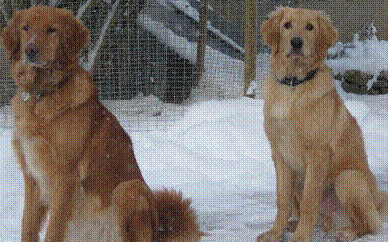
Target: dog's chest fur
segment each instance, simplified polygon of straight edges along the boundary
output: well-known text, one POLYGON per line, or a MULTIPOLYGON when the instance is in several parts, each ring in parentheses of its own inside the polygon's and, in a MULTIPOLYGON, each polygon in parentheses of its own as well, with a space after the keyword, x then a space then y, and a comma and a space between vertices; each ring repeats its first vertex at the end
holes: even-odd
POLYGON ((295 132, 297 128, 296 122, 292 117, 292 108, 293 100, 287 98, 291 96, 286 96, 282 99, 280 99, 275 102, 268 102, 269 110, 268 108, 269 113, 265 116, 266 128, 266 132, 268 137, 273 144, 276 148, 281 154, 284 160, 294 171, 304 173, 305 171, 305 166, 303 153, 304 145, 304 139, 295 132))
POLYGON ((40 194, 39 200, 43 203, 47 205, 49 204, 51 198, 49 185, 50 185, 48 174, 46 170, 44 161, 51 160, 50 152, 44 140, 39 134, 39 121, 33 111, 37 101, 31 98, 23 99, 23 95, 19 92, 12 100, 12 107, 15 118, 15 137, 20 143, 20 149, 26 163, 21 165, 24 169, 26 173, 33 177, 38 183, 40 194))
POLYGON ((329 141, 332 136, 328 133, 332 118, 331 114, 327 114, 333 104, 332 99, 325 99, 321 98, 321 102, 314 101, 304 104, 304 98, 303 94, 294 91, 288 87, 282 87, 271 94, 274 96, 267 97, 265 104, 266 108, 265 117, 265 128, 268 138, 281 154, 285 162, 295 171, 301 174, 305 174, 306 165, 304 156, 308 148, 316 146, 321 146, 329 141))
POLYGON ((284 162, 288 164, 294 172, 298 172, 304 175, 306 167, 304 155, 305 145, 305 139, 300 136, 295 131, 296 128, 295 121, 288 119, 271 118, 268 122, 269 126, 267 130, 267 134, 269 138, 272 142, 283 158, 284 162))
MULTIPOLYGON (((116 204, 111 204, 109 207, 103 208, 101 201, 98 197, 85 193, 81 186, 74 195, 74 205, 71 220, 68 222, 65 237, 66 241, 122 241, 121 237, 118 216, 116 212, 116 204)), ((21 141, 21 146, 26 163, 24 172, 34 177, 34 178, 38 183, 40 194, 39 201, 45 205, 49 205, 51 198, 50 178, 47 172, 47 165, 44 163, 53 163, 52 159, 49 155, 49 149, 45 144, 44 139, 37 136, 32 138, 19 138, 21 141), (42 158, 43 155, 47 158, 42 158)))
MULTIPOLYGON (((37 151, 43 152, 49 148, 44 147, 44 142, 42 138, 36 137, 30 138, 21 138, 21 145, 23 153, 25 158, 26 166, 25 168, 27 173, 34 177, 34 179, 38 182, 40 191, 40 201, 43 203, 48 205, 51 197, 49 185, 49 177, 46 171, 45 166, 42 162, 42 158, 40 158, 41 154, 37 151)), ((47 156, 49 154, 43 153, 47 156)))

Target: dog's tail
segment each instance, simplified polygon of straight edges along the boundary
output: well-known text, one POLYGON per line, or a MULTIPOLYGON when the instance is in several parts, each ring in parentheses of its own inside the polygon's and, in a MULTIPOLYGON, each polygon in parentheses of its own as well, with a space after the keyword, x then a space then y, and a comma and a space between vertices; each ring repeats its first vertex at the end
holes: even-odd
POLYGON ((173 190, 164 189, 159 191, 154 191, 156 206, 158 217, 158 230, 155 241, 199 241, 201 236, 204 235, 201 231, 197 222, 197 217, 194 210, 191 206, 191 199, 184 199, 181 192, 173 190))

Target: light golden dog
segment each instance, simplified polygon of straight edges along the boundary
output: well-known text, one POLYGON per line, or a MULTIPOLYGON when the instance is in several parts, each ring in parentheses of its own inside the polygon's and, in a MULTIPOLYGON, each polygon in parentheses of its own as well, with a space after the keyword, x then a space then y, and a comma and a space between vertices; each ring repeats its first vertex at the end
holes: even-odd
POLYGON ((387 213, 387 193, 378 191, 374 176, 369 168, 361 131, 354 117, 352 117, 336 91, 331 71, 324 63, 328 49, 336 42, 337 34, 328 17, 321 12, 303 9, 281 8, 271 14, 269 19, 263 23, 261 30, 266 44, 272 46, 271 71, 265 82, 264 128, 270 143, 277 176, 277 215, 272 228, 258 237, 258 241, 280 241, 283 237, 285 230, 298 220, 293 240, 298 241, 310 241, 319 215, 323 216, 326 230, 338 230, 338 240, 352 240, 359 236, 370 232, 375 233, 380 230, 382 222, 379 213, 387 213))
POLYGON ((183 199, 181 193, 167 190, 152 192, 145 183, 136 161, 130 137, 126 133, 117 120, 99 101, 97 90, 90 74, 80 66, 77 55, 89 42, 89 31, 68 10, 49 7, 34 7, 27 10, 17 11, 8 25, 2 32, 2 43, 8 51, 12 64, 12 73, 19 90, 12 101, 12 107, 15 117, 15 133, 13 143, 17 159, 23 172, 25 183, 25 199, 22 226, 22 241, 39 241, 38 235, 46 215, 50 213, 45 241, 194 241, 200 239, 201 234, 189 199, 183 199))

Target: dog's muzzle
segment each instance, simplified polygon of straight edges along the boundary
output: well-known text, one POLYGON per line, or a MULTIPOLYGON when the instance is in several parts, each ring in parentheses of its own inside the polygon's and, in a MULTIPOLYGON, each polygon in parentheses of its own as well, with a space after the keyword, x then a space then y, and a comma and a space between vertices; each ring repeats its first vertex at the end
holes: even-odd
POLYGON ((292 55, 299 56, 304 56, 302 51, 302 47, 304 43, 303 39, 300 37, 293 37, 290 42, 290 43, 292 47, 291 52, 286 56, 289 57, 292 55))
POLYGON ((25 55, 28 62, 35 63, 38 61, 39 55, 39 47, 34 43, 30 43, 26 46, 25 51, 25 55))
POLYGON ((27 44, 27 46, 25 48, 25 63, 32 66, 37 66, 42 67, 48 64, 46 63, 48 62, 41 62, 40 59, 40 51, 38 45, 35 43, 34 42, 27 44))

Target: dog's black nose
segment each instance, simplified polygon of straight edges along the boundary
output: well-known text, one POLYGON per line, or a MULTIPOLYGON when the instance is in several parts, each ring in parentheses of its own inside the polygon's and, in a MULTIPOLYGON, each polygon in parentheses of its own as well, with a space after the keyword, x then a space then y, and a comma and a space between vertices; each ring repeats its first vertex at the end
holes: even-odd
POLYGON ((291 39, 291 46, 295 49, 299 49, 303 46, 304 42, 302 38, 298 37, 295 37, 291 39))
POLYGON ((29 60, 34 61, 36 60, 39 54, 39 49, 37 45, 33 43, 31 43, 27 45, 25 49, 25 53, 29 60))

